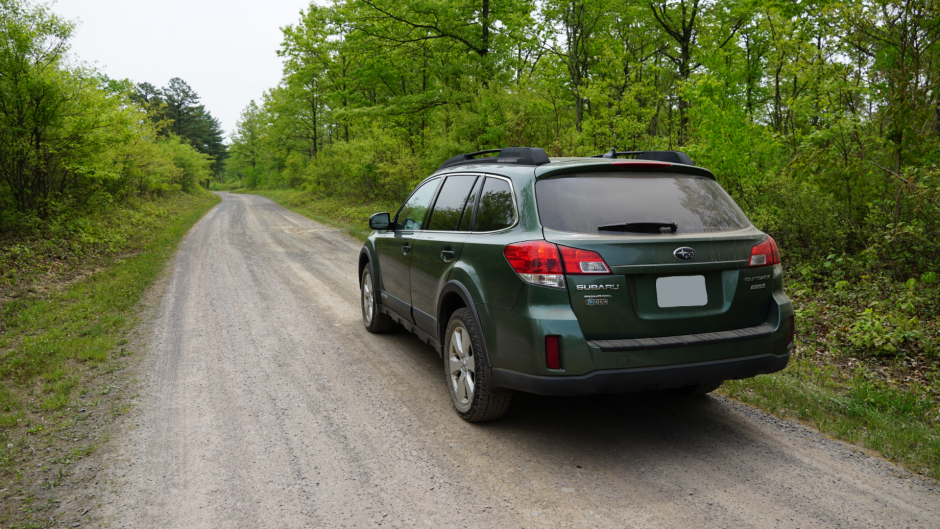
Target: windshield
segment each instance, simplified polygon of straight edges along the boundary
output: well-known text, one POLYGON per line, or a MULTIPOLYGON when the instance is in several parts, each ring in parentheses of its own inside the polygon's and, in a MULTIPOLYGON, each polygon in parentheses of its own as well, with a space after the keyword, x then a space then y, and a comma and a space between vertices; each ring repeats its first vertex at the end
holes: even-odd
MULTIPOLYGON (((745 215, 718 183, 708 178, 687 175, 632 173, 607 173, 601 174, 574 175, 537 181, 536 194, 541 223, 546 228, 558 231, 591 234, 620 234, 615 231, 598 230, 598 227, 632 223, 648 223, 677 224, 676 234, 735 231, 752 226, 745 215)), ((663 233, 667 234, 672 231, 664 228, 663 233)))

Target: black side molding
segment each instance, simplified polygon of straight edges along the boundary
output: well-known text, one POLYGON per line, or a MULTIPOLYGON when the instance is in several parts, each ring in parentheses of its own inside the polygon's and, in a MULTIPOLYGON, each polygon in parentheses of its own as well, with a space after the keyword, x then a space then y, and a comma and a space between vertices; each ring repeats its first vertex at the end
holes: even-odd
POLYGON ((422 341, 430 345, 440 354, 441 352, 441 344, 437 339, 429 334, 407 319, 388 307, 381 304, 377 306, 377 311, 387 315, 395 321, 403 326, 406 330, 415 334, 422 341))
POLYGON ((666 337, 631 339, 609 340, 595 340, 588 342, 606 352, 617 352, 660 349, 685 346, 723 343, 768 337, 774 330, 774 326, 767 323, 758 326, 734 330, 709 333, 694 334, 666 337))

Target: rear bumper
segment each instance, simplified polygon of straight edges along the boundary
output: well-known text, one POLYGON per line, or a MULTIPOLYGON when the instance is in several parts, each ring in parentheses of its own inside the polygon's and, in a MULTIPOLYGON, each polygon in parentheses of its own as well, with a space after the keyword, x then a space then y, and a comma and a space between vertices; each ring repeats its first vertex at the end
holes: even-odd
POLYGON ((788 364, 790 353, 782 355, 766 354, 696 363, 626 369, 602 370, 579 376, 549 376, 533 375, 495 367, 492 369, 495 385, 501 388, 543 395, 586 395, 608 393, 626 393, 639 391, 668 389, 733 379, 742 379, 780 371, 788 364))

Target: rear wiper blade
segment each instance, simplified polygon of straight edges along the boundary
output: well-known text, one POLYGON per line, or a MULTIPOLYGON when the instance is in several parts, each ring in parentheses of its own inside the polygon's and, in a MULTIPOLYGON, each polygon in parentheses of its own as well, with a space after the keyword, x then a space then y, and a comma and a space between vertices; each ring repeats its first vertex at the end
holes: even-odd
POLYGON ((599 231, 620 231, 644 233, 661 233, 664 228, 669 229, 671 233, 676 233, 679 226, 675 223, 647 222, 633 222, 629 223, 615 224, 597 226, 599 231))

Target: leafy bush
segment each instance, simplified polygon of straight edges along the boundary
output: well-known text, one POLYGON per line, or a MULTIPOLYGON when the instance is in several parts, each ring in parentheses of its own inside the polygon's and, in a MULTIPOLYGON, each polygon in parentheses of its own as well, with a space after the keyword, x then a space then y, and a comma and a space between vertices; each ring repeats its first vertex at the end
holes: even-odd
POLYGON ((173 161, 173 169, 168 178, 167 183, 162 186, 162 190, 181 190, 188 193, 192 193, 198 189, 201 182, 211 179, 213 158, 208 155, 199 152, 190 145, 185 143, 178 137, 172 135, 167 138, 160 140, 159 145, 164 154, 173 161))
POLYGON ((905 347, 917 347, 921 342, 924 336, 921 326, 921 322, 915 317, 908 318, 904 315, 895 313, 880 314, 869 308, 864 310, 850 327, 846 335, 848 342, 860 352, 881 355, 893 355, 902 352, 905 347))

